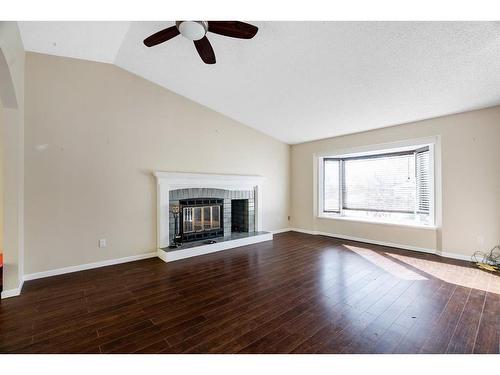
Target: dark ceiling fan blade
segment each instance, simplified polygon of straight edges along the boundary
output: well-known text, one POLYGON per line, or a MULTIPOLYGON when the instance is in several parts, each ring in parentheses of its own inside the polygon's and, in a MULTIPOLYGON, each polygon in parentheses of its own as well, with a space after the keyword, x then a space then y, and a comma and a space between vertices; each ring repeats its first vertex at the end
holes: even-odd
POLYGON ((208 31, 218 34, 230 37, 246 39, 250 39, 254 37, 258 31, 258 27, 250 24, 238 21, 208 21, 208 31))
POLYGON ((205 35, 202 39, 194 41, 195 46, 202 60, 207 64, 215 64, 216 62, 215 54, 211 45, 209 41, 205 35))
POLYGON ((151 47, 167 41, 180 34, 180 33, 175 25, 171 27, 167 28, 156 33, 150 36, 144 40, 144 44, 148 47, 151 47))

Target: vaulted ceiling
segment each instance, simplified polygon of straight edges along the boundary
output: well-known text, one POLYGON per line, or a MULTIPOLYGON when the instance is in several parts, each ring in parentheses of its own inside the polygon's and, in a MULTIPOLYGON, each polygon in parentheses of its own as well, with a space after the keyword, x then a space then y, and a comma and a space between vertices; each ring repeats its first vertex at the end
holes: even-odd
POLYGON ((111 63, 285 142, 291 144, 368 130, 500 104, 500 22, 251 22, 260 28, 258 34, 252 40, 240 40, 208 33, 217 57, 216 65, 206 65, 199 58, 192 42, 180 36, 153 48, 144 47, 142 40, 154 32, 173 25, 173 21, 151 22, 19 22, 25 49, 29 51, 111 63))

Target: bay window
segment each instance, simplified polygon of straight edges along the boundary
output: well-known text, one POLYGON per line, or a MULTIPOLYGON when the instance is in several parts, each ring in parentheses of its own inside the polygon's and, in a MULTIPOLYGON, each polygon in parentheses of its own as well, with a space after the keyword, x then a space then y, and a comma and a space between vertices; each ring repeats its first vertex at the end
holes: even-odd
POLYGON ((423 225, 434 225, 433 200, 433 145, 420 145, 409 148, 392 150, 381 150, 369 153, 347 154, 336 156, 320 158, 320 217, 340 217, 382 222, 423 225))

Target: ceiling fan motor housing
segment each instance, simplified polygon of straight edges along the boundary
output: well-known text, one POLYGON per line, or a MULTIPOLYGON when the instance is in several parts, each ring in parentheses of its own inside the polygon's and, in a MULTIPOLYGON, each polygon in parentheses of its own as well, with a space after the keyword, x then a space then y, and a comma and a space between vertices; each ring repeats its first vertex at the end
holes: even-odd
POLYGON ((176 26, 180 33, 182 35, 188 39, 194 41, 202 39, 206 34, 208 30, 208 21, 176 21, 176 26))

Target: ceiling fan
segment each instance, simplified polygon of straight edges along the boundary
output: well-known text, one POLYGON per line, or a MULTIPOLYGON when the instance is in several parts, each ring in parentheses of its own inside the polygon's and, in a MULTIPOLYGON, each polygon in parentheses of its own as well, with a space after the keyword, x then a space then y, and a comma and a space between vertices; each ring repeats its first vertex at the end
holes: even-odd
POLYGON ((238 21, 176 21, 175 25, 160 31, 150 36, 144 40, 144 44, 148 47, 154 46, 169 40, 180 34, 186 38, 193 41, 197 51, 203 61, 207 64, 215 64, 216 60, 214 51, 206 35, 209 32, 235 38, 250 39, 254 37, 259 29, 256 26, 246 23, 238 21))

